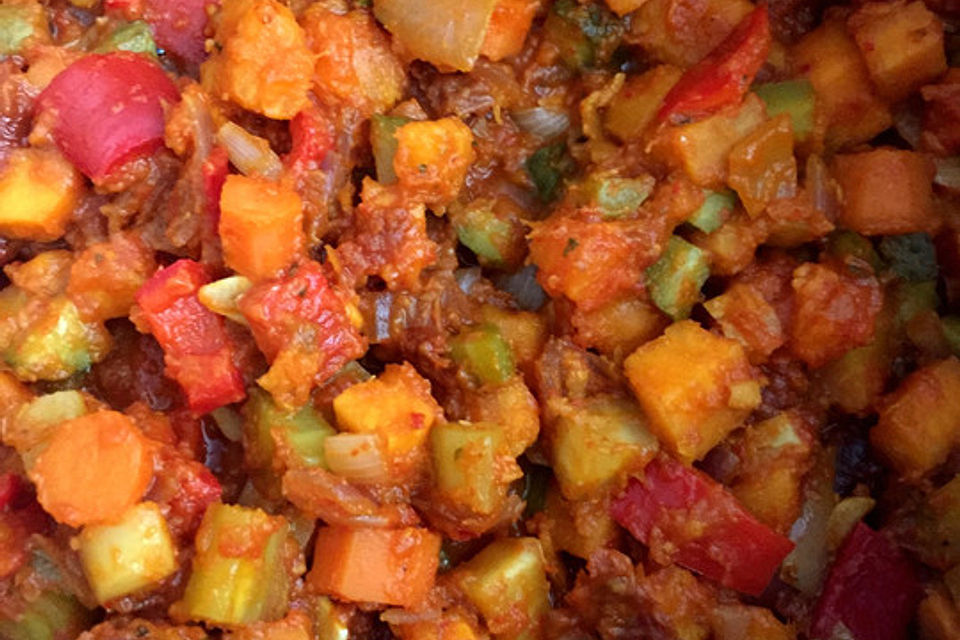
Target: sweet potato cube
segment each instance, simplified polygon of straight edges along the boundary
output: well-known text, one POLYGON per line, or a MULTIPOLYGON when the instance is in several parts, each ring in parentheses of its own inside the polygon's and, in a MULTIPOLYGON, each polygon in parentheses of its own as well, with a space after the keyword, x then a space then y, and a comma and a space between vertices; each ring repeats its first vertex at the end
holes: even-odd
POLYGON ((430 383, 421 377, 409 362, 402 365, 388 365, 380 376, 348 388, 334 399, 333 406, 338 425, 341 430, 353 433, 378 433, 385 443, 387 456, 401 457, 423 444, 440 410, 430 391, 430 383))
POLYGON ((878 424, 871 430, 870 437, 872 443, 901 474, 917 477, 931 470, 945 461, 952 448, 960 441, 960 361, 953 357, 924 367, 907 377, 895 391, 882 400, 878 424))
POLYGON ((12 151, 0 176, 0 235, 24 240, 51 241, 62 236, 73 212, 81 185, 78 173, 58 152, 26 148, 12 151))
POLYGON ((871 151, 836 156, 834 166, 835 176, 843 191, 843 201, 838 221, 839 225, 866 235, 892 235, 934 230, 941 224, 933 202, 932 184, 935 168, 931 160, 925 156, 911 151, 887 149, 876 149, 871 151))
POLYGON ((680 321, 668 327, 662 336, 640 347, 624 363, 626 374, 632 388, 649 419, 649 426, 668 450, 685 462, 700 459, 739 425, 760 402, 760 385, 740 343, 708 332, 692 321, 680 321))
POLYGON ((872 2, 864 4, 848 20, 848 27, 862 54, 871 77, 880 95, 891 101, 898 101, 907 97, 922 86, 934 80, 948 68, 945 54, 943 23, 919 0, 908 3, 902 0, 892 2, 872 2))
POLYGON ((631 76, 611 101, 607 108, 604 118, 604 124, 607 130, 622 141, 637 140, 654 119, 663 99, 682 75, 682 69, 669 65, 660 65, 638 76, 631 76))
POLYGON ((524 43, 540 4, 539 0, 498 0, 495 6, 480 50, 481 54, 494 61, 498 61, 518 54, 522 51, 524 43))
POLYGON ((794 136, 789 114, 783 114, 764 123, 734 146, 728 158, 729 173, 727 184, 738 193, 746 211, 752 218, 760 215, 772 200, 794 197, 797 189, 797 163, 794 154, 794 136))
MULTIPOLYGON (((654 58, 681 67, 688 67, 698 62, 725 39, 742 19, 755 8, 749 0, 699 0, 695 2, 672 0, 646 0, 632 19, 630 38, 654 58)), ((607 1, 608 5, 618 13, 618 5, 628 5, 630 0, 607 1)))
POLYGON ((822 109, 827 122, 826 144, 832 148, 839 148, 865 142, 892 125, 892 116, 887 104, 877 97, 859 49, 841 20, 828 20, 802 38, 791 50, 795 68, 809 78, 816 92, 818 106, 822 109))
POLYGON ((393 168, 400 185, 409 196, 430 205, 447 204, 455 198, 463 184, 467 170, 475 158, 472 132, 459 118, 449 117, 434 121, 416 121, 405 124, 396 130, 397 149, 393 161, 393 168))
POLYGON ((342 599, 360 602, 373 602, 406 607, 415 607, 421 604, 433 585, 439 561, 440 536, 425 529, 411 527, 393 530, 373 528, 326 527, 317 533, 313 567, 307 577, 308 584, 321 593, 342 599))
POLYGON ((785 335, 779 318, 775 310, 755 287, 749 284, 735 283, 725 293, 706 302, 704 306, 721 327, 725 336, 736 340, 742 344, 753 362, 761 362, 785 342, 785 335))

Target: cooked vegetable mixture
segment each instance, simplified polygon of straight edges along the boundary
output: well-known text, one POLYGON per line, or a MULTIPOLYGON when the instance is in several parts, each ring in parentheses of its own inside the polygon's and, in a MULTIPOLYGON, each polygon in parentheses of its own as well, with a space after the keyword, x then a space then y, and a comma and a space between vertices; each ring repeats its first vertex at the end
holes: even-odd
POLYGON ((0 19, 0 637, 6 640, 365 640, 958 640, 960 634, 960 8, 955 0, 164 0, 1 0, 0 19))

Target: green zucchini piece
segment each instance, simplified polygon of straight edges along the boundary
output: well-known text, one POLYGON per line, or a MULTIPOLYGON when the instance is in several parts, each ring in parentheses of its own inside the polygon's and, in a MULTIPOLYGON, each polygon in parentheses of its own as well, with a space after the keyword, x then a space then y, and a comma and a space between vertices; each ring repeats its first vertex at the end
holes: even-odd
POLYGON ((669 241, 666 250, 657 262, 646 270, 647 284, 651 297, 656 306, 676 320, 689 317, 692 308, 700 299, 700 291, 710 274, 707 256, 702 250, 679 237, 673 236, 669 241))
POLYGON ((768 115, 772 118, 784 113, 790 116, 795 139, 801 142, 807 140, 813 131, 815 120, 816 94, 810 81, 804 78, 789 81, 757 85, 753 90, 765 103, 768 115))

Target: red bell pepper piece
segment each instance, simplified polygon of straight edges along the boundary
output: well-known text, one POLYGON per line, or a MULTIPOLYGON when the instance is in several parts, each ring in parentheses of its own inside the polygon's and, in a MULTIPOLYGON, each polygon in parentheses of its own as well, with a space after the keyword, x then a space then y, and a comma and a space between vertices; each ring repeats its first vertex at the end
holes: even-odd
POLYGON ((220 213, 220 198, 229 170, 229 157, 227 152, 223 147, 215 146, 202 165, 203 188, 206 212, 214 230, 218 229, 220 213))
POLYGON ((207 506, 220 500, 222 495, 222 488, 215 475, 206 467, 198 461, 187 458, 181 450, 170 447, 162 447, 156 458, 155 481, 145 498, 167 507, 165 511, 167 521, 172 533, 179 539, 189 539, 196 532, 207 506))
POLYGON ((333 123, 330 118, 316 107, 312 107, 299 113, 291 120, 289 125, 292 143, 291 150, 284 160, 287 165, 296 172, 318 169, 334 144, 335 138, 335 131, 333 123))
POLYGON ((907 629, 922 595, 921 588, 910 560, 882 534, 859 522, 839 550, 813 614, 811 629, 811 638, 831 638, 837 625, 842 623, 856 640, 901 640, 907 637, 907 629))
POLYGON ((664 99, 658 114, 659 120, 677 123, 707 116, 727 106, 738 104, 743 98, 755 76, 768 57, 772 42, 767 5, 760 5, 740 22, 726 39, 701 61, 688 69, 664 99))
POLYGON ((162 145, 164 134, 164 103, 176 103, 179 99, 179 91, 161 68, 143 56, 126 52, 86 55, 58 74, 37 99, 38 114, 50 117, 53 138, 63 154, 81 171, 96 182, 103 179, 122 163, 140 155, 146 155, 162 145))
POLYGON ((757 520, 740 505, 736 498, 716 482, 701 472, 687 467, 669 458, 661 457, 650 463, 646 468, 642 479, 632 478, 624 492, 615 498, 610 508, 611 516, 640 541, 650 546, 654 555, 697 572, 727 587, 752 595, 761 594, 786 555, 793 549, 793 543, 757 520))
POLYGON ((118 12, 128 19, 142 19, 151 25, 155 40, 158 46, 191 64, 199 64, 206 57, 204 31, 208 22, 207 5, 216 3, 220 0, 105 0, 104 4, 105 10, 118 12))
POLYGON ((247 320, 257 344, 268 360, 273 361, 281 350, 294 346, 315 351, 319 360, 317 380, 326 379, 349 361, 362 355, 364 351, 363 340, 350 321, 342 298, 330 285, 318 263, 309 261, 296 266, 286 276, 257 284, 240 299, 239 308, 247 320), (302 344, 309 339, 313 344, 302 344))
POLYGON ((200 287, 210 281, 203 266, 191 260, 181 260, 158 272, 136 293, 136 300, 154 336, 163 349, 167 375, 177 381, 186 393, 189 407, 196 413, 205 413, 224 405, 241 400, 245 397, 243 378, 233 359, 233 350, 222 319, 202 305, 196 295, 200 287))

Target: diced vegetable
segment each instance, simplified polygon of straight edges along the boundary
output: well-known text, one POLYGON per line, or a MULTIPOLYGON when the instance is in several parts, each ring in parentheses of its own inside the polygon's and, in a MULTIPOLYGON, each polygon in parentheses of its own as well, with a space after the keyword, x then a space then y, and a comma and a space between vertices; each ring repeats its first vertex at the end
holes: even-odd
POLYGON ((469 329, 450 340, 451 357, 470 377, 480 384, 496 385, 504 382, 512 376, 515 370, 514 357, 510 346, 494 325, 482 325, 476 328, 469 329))
POLYGON ((94 50, 98 53, 108 53, 116 51, 126 51, 156 56, 156 47, 150 27, 146 22, 138 20, 120 26, 116 29, 94 50))
POLYGON ((283 170, 283 166, 279 157, 272 149, 268 140, 252 134, 234 122, 226 121, 217 132, 217 140, 227 152, 229 160, 241 173, 247 176, 258 176, 275 182, 283 170))
MULTIPOLYGON (((930 494, 919 508, 912 540, 915 544, 918 557, 926 564, 941 569, 956 566, 960 558, 960 478, 956 477, 930 494)), ((951 570, 944 578, 960 578, 960 570, 951 570)))
POLYGON ((505 259, 513 252, 511 245, 514 239, 513 228, 509 220, 505 220, 497 216, 493 209, 493 202, 486 200, 473 202, 462 209, 457 208, 448 212, 455 228, 460 242, 476 254, 482 265, 505 266, 505 259))
POLYGON ((699 186, 715 189, 722 187, 727 175, 729 153, 740 140, 761 125, 766 118, 765 108, 761 100, 752 94, 748 94, 742 104, 728 108, 714 115, 693 123, 670 128, 666 131, 667 153, 669 161, 682 167, 691 180, 699 186))
POLYGON ((176 550, 165 519, 156 503, 143 502, 128 510, 117 521, 85 527, 79 537, 79 553, 85 574, 99 602, 103 603, 157 584, 177 569, 176 550))
POLYGON ((78 198, 81 185, 77 172, 58 152, 24 148, 12 150, 0 175, 0 233, 11 238, 40 241, 49 241, 61 238, 71 217, 78 198))
POLYGON ((700 459, 731 432, 760 402, 760 387, 742 347, 738 342, 711 334, 691 321, 680 321, 668 327, 663 336, 640 347, 624 363, 626 376, 650 422, 650 428, 666 448, 685 461, 700 459))
POLYGON ((118 518, 142 497, 153 476, 153 453, 149 443, 129 418, 117 412, 102 410, 65 421, 57 428, 45 449, 41 452, 29 474, 37 489, 37 498, 46 511, 59 521, 74 527, 86 524, 94 524, 118 518))
POLYGON ((686 467, 662 456, 647 466, 641 479, 633 479, 624 492, 613 501, 610 510, 615 520, 630 531, 633 536, 651 547, 653 558, 661 564, 677 563, 700 573, 724 586, 756 596, 764 590, 783 560, 793 547, 792 543, 755 519, 720 485, 701 472, 686 467))
POLYGON ((239 324, 246 324, 246 319, 239 311, 239 299, 254 285, 249 279, 243 276, 229 276, 204 285, 199 288, 197 293, 198 299, 206 308, 239 324))
POLYGON ((504 448, 510 456, 515 458, 536 441, 540 428, 540 417, 537 402, 531 391, 524 382, 522 375, 517 374, 502 384, 494 386, 487 385, 478 389, 467 397, 465 409, 469 419, 476 422, 489 422, 498 425, 503 432, 504 448))
POLYGON ((191 65, 199 64, 207 56, 204 46, 205 36, 204 32, 208 21, 207 6, 214 4, 214 0, 104 0, 104 6, 107 11, 115 10, 128 19, 139 18, 147 22, 158 45, 166 52, 191 65))
POLYGON ((758 217, 772 200, 794 197, 797 187, 797 163, 794 154, 794 138, 789 116, 782 114, 763 124, 736 144, 731 150, 728 160, 729 166, 727 182, 738 194, 746 212, 752 217, 758 217))
POLYGON ((276 469, 326 467, 324 455, 324 440, 336 432, 313 407, 307 405, 296 411, 286 411, 277 406, 269 395, 259 390, 253 390, 244 406, 243 439, 246 462, 252 467, 275 477, 276 469))
POLYGON ((861 53, 842 20, 829 17, 816 29, 808 33, 790 50, 795 68, 803 70, 815 89, 818 108, 822 108, 827 125, 826 142, 832 148, 841 148, 868 141, 892 125, 892 116, 889 107, 877 97, 861 53))
POLYGON ((503 432, 497 425, 486 423, 472 423, 461 422, 438 424, 431 430, 430 439, 435 483, 439 492, 456 504, 466 505, 473 513, 490 514, 504 501, 507 487, 499 477, 497 460, 503 447, 503 432))
POLYGON ((920 1, 909 2, 900 0, 891 3, 875 2, 864 3, 848 20, 847 25, 862 54, 871 78, 880 95, 891 101, 902 100, 924 85, 937 79, 947 68, 944 44, 944 29, 942 21, 920 1))
POLYGON ((413 56, 442 67, 449 67, 461 71, 469 71, 473 68, 481 49, 497 0, 434 0, 427 8, 417 0, 373 0, 374 15, 413 56))
POLYGON ((110 235, 107 241, 90 244, 76 255, 70 268, 69 280, 66 291, 82 316, 87 320, 100 321, 127 316, 135 302, 135 294, 156 269, 153 251, 136 236, 131 234, 118 233, 110 235))
POLYGON ((490 22, 479 53, 494 61, 514 56, 520 53, 540 4, 538 0, 498 0, 491 15, 490 22))
POLYGON ((269 515, 258 509, 215 503, 208 507, 196 536, 196 553, 192 562, 192 570, 182 599, 171 606, 170 613, 175 619, 201 621, 214 625, 235 625, 280 619, 287 611, 290 583, 286 559, 289 525, 283 517, 269 515))
POLYGON ((636 213, 639 208, 650 196, 655 186, 655 181, 651 175, 644 175, 634 178, 623 178, 614 174, 601 173, 591 175, 578 185, 576 200, 581 201, 582 206, 592 206, 597 207, 605 218, 610 219, 628 217, 636 213))
POLYGON ((433 585, 439 562, 440 536, 425 529, 415 528, 392 529, 325 527, 317 532, 313 566, 307 577, 308 584, 320 593, 351 601, 380 603, 406 607, 416 607, 422 604, 433 585))
POLYGON ((939 224, 939 218, 932 201, 932 181, 935 170, 933 163, 924 155, 905 150, 878 149, 855 154, 840 155, 835 158, 835 176, 844 192, 844 202, 838 220, 839 225, 866 235, 880 235, 903 234, 934 230, 939 224))
POLYGON ((575 70, 601 66, 607 62, 619 43, 623 30, 621 23, 603 6, 595 2, 578 3, 573 0, 559 0, 552 6, 544 25, 544 38, 557 48, 560 58, 570 69, 575 70))
POLYGON ((61 391, 35 397, 22 405, 3 430, 4 443, 17 449, 27 469, 32 467, 38 454, 47 446, 61 423, 88 414, 88 407, 83 394, 77 391, 61 391))
POLYGON ((442 412, 430 393, 430 385, 408 362, 401 365, 388 365, 380 376, 346 389, 333 400, 333 407, 340 430, 361 434, 378 434, 383 444, 384 452, 390 460, 399 462, 408 458, 409 454, 423 445, 434 422, 442 412))
POLYGON ((879 252, 890 266, 894 273, 908 281, 917 282, 927 281, 936 279, 938 272, 936 249, 930 236, 926 232, 884 237, 879 244, 879 252))
POLYGON ((39 116, 49 118, 53 138, 64 155, 81 171, 95 181, 102 181, 123 163, 138 156, 148 154, 162 145, 164 133, 164 104, 173 104, 179 100, 179 92, 161 68, 142 56, 127 52, 86 55, 57 75, 38 98, 37 105, 39 116), (129 78, 137 78, 137 83, 130 83, 129 78))
POLYGON ((290 119, 309 106, 308 92, 313 84, 314 56, 307 47, 305 34, 292 11, 278 0, 236 0, 224 4, 214 39, 219 46, 217 52, 204 63, 201 71, 202 85, 212 94, 273 119, 290 119))
POLYGON ((314 79, 314 91, 324 102, 333 100, 352 105, 365 116, 386 111, 402 97, 406 80, 404 67, 391 49, 391 42, 368 11, 352 11, 342 15, 320 5, 312 5, 302 16, 301 22, 307 35, 307 44, 317 55, 314 79))
POLYGON ((39 42, 49 39, 46 17, 42 5, 38 2, 13 2, 0 5, 0 55, 10 55, 20 53, 24 46, 32 41, 39 42))
POLYGON ((12 336, 10 341, 0 345, 3 360, 21 380, 29 381, 66 379, 77 372, 87 370, 91 364, 101 360, 110 348, 110 336, 102 324, 85 322, 80 316, 74 303, 62 295, 54 298, 45 305, 42 312, 30 323, 12 336))
POLYGON ((838 230, 827 236, 827 252, 831 255, 836 257, 846 264, 851 264, 851 261, 857 261, 870 267, 875 273, 879 273, 885 266, 870 240, 856 232, 845 230, 838 230))
POLYGON ((233 349, 221 318, 202 305, 197 296, 199 289, 210 281, 203 265, 189 260, 180 260, 158 272, 137 292, 136 299, 151 332, 164 350, 164 359, 168 375, 179 383, 186 394, 191 409, 197 413, 205 413, 221 406, 242 400, 245 394, 242 378, 232 356, 233 349))
POLYGON ((871 442, 901 474, 917 477, 941 464, 960 440, 960 361, 952 357, 916 370, 883 402, 878 423, 870 432, 871 442))
POLYGON ((772 40, 767 9, 766 5, 761 5, 743 19, 724 41, 719 44, 708 56, 687 70, 666 96, 657 116, 661 121, 681 122, 705 117, 725 107, 738 104, 743 97, 757 72, 766 60, 770 50, 772 40))
POLYGON ((736 195, 731 190, 715 191, 704 189, 704 204, 686 221, 695 227, 706 233, 712 233, 718 229, 732 213, 737 201, 736 195))
POLYGON ((726 39, 739 23, 756 8, 749 0, 704 0, 694 7, 678 5, 675 0, 645 0, 631 21, 630 40, 635 42, 654 58, 678 67, 687 68, 700 62, 726 39))
MULTIPOLYGON (((328 437, 324 441, 324 457, 328 467, 333 474, 357 483, 384 484, 404 478, 400 474, 393 472, 384 456, 380 438, 374 433, 339 433, 328 437)), ((397 467, 409 460, 398 460, 397 467)))
POLYGON ((219 233, 223 246, 224 260, 227 266, 255 282, 276 277, 296 261, 303 249, 304 241, 302 203, 298 194, 294 191, 263 179, 229 175, 224 185, 220 201, 219 233))
POLYGON ((58 591, 45 591, 33 600, 28 602, 25 609, 12 618, 0 617, 0 635, 11 640, 55 640, 59 638, 77 637, 89 626, 93 618, 92 614, 78 602, 74 596, 58 591))
POLYGON ((347 363, 363 354, 365 346, 352 321, 343 298, 328 282, 320 265, 311 261, 301 263, 280 278, 258 283, 240 299, 239 306, 260 349, 271 363, 271 370, 257 381, 270 392, 279 405, 293 408, 305 405, 312 385, 325 381, 347 363))
POLYGON ((388 116, 376 114, 371 118, 370 127, 370 140, 376 166, 377 176, 378 181, 385 185, 394 184, 398 180, 393 165, 397 150, 398 142, 395 135, 398 129, 410 122, 409 118, 398 116, 388 116))
POLYGON ((467 598, 480 612, 489 630, 495 637, 507 639, 537 638, 542 620, 549 609, 549 585, 546 578, 543 554, 539 541, 533 538, 507 538, 491 543, 478 554, 457 569, 454 581, 467 598))
POLYGON ((794 294, 794 317, 789 332, 789 347, 792 354, 814 368, 822 366, 839 357, 851 349, 869 344, 875 335, 876 320, 882 306, 882 294, 878 281, 873 275, 853 273, 847 268, 833 268, 820 264, 806 263, 795 269, 791 284, 794 294))
POLYGON ((814 611, 811 632, 814 637, 831 638, 841 623, 853 639, 860 640, 901 640, 907 638, 907 628, 921 596, 921 591, 911 563, 884 535, 860 523, 855 528, 839 551, 814 611))
POLYGON ((537 191, 538 196, 542 202, 547 203, 554 201, 559 195, 564 177, 576 170, 576 164, 568 154, 566 144, 562 142, 559 142, 543 147, 533 153, 527 161, 525 167, 537 191))
POLYGON ((832 404, 838 406, 848 413, 859 414, 864 412, 874 405, 883 392, 890 374, 890 365, 892 357, 892 347, 889 330, 885 327, 881 328, 881 323, 889 324, 883 319, 878 319, 878 328, 874 340, 866 346, 851 349, 838 359, 819 369, 817 373, 817 380, 824 392, 825 398, 832 404))
POLYGON ((567 407, 551 427, 551 454, 554 472, 564 497, 573 500, 585 499, 625 477, 627 473, 638 472, 655 456, 659 448, 658 442, 648 431, 646 421, 636 405, 629 400, 613 397, 597 396, 573 407, 567 407))
POLYGON ((805 142, 814 131, 815 119, 816 95, 812 84, 807 78, 759 85, 752 89, 765 103, 768 115, 772 118, 785 113, 790 117, 793 133, 798 142, 805 142))
POLYGON ((754 286, 743 283, 734 283, 726 292, 704 303, 705 308, 721 327, 725 336, 736 340, 742 344, 753 362, 760 362, 764 360, 785 342, 786 338, 780 319, 775 310, 754 286))
POLYGON ((663 99, 681 76, 682 72, 679 68, 669 65, 660 65, 638 76, 632 76, 627 79, 624 85, 608 104, 604 117, 604 126, 613 135, 625 142, 638 139, 653 121, 663 99))
POLYGON ((677 236, 672 236, 663 254, 658 261, 646 270, 647 284, 651 298, 658 307, 674 319, 682 319, 689 316, 693 306, 700 300, 700 291, 710 274, 708 258, 702 250, 677 236))
POLYGON ((398 145, 393 160, 393 169, 400 186, 409 197, 434 206, 447 204, 455 198, 463 185, 468 169, 475 159, 473 132, 459 118, 449 117, 433 121, 412 121, 401 126, 393 133, 398 145))

